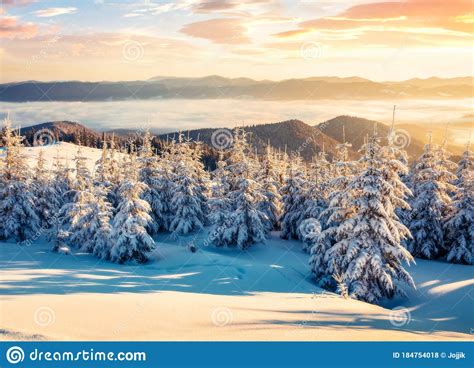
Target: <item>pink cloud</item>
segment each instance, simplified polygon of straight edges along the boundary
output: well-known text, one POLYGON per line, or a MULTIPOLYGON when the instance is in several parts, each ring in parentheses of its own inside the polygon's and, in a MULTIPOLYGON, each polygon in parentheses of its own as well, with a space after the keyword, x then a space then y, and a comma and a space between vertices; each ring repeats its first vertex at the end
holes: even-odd
POLYGON ((36 0, 2 0, 2 5, 5 6, 11 6, 9 7, 18 6, 25 6, 36 2, 36 0))
POLYGON ((474 32, 471 0, 453 0, 449 1, 433 0, 409 0, 400 2, 383 2, 364 4, 353 6, 333 16, 314 19, 300 23, 299 28, 274 34, 275 37, 282 39, 290 39, 314 32, 318 39, 339 46, 343 44, 347 46, 364 45, 395 46, 393 47, 422 45, 431 46, 454 45, 467 45, 470 41, 474 32))
POLYGON ((316 19, 304 22, 299 25, 303 28, 310 29, 347 29, 384 24, 409 27, 433 27, 465 32, 472 33, 473 31, 471 24, 456 21, 455 17, 472 14, 472 4, 471 0, 453 0, 449 1, 433 0, 429 1, 423 0, 410 0, 402 2, 384 2, 365 4, 354 6, 339 14, 335 17, 331 17, 316 19))
POLYGON ((250 39, 246 35, 246 27, 241 19, 233 18, 225 18, 221 19, 214 19, 187 24, 180 31, 191 37, 206 39, 215 43, 222 44, 239 44, 250 43, 250 39))
POLYGON ((31 23, 26 23, 22 24, 18 23, 17 18, 10 16, 6 16, 0 19, 0 38, 11 38, 9 39, 18 38, 30 38, 35 36, 38 32, 38 28, 35 24, 31 23))

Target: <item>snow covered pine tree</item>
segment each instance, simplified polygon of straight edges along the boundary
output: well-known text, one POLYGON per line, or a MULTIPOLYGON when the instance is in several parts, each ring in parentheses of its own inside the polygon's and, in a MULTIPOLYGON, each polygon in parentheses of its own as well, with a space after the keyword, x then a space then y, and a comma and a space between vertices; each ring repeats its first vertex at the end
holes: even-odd
POLYGON ((446 247, 448 251, 447 260, 454 263, 473 264, 474 230, 474 172, 469 169, 472 165, 466 165, 462 160, 459 164, 457 183, 458 181, 457 193, 455 194, 453 204, 444 224, 445 238, 446 247))
POLYGON ((229 161, 228 167, 230 180, 230 190, 227 196, 230 206, 228 218, 224 219, 222 223, 216 223, 211 237, 214 244, 220 246, 237 247, 241 249, 245 249, 258 242, 262 242, 266 239, 268 231, 268 219, 265 214, 258 209, 258 203, 266 198, 263 196, 261 185, 251 178, 255 173, 255 163, 245 154, 248 150, 248 145, 245 130, 236 128, 234 132, 234 144, 229 161))
POLYGON ((4 122, 4 132, 3 137, 5 153, 1 160, 0 187, 0 239, 14 239, 20 243, 32 237, 40 227, 40 221, 35 209, 35 201, 32 181, 31 172, 21 148, 23 138, 19 134, 15 134, 11 126, 11 121, 7 118, 4 122))
POLYGON ((134 260, 139 263, 145 263, 148 259, 147 254, 154 249, 155 245, 154 241, 147 232, 146 228, 152 220, 150 215, 151 209, 150 204, 141 198, 142 193, 147 189, 145 184, 138 180, 138 169, 135 155, 132 153, 126 165, 127 178, 121 184, 119 190, 119 201, 118 210, 113 220, 112 237, 114 241, 111 251, 110 257, 112 261, 119 263, 123 263, 127 261, 134 260))
POLYGON ((437 150, 433 149, 433 145, 430 138, 429 144, 425 145, 424 151, 415 167, 412 182, 413 193, 414 197, 411 204, 412 209, 411 214, 411 218, 409 226, 413 239, 408 242, 408 248, 415 257, 430 259, 438 258, 446 254, 447 250, 443 242, 444 234, 443 224, 449 208, 451 201, 449 194, 455 192, 456 188, 451 184, 456 178, 445 165, 444 151, 437 150))
MULTIPOLYGON (((351 208, 350 215, 343 218, 338 224, 327 229, 321 233, 311 252, 312 256, 310 262, 314 275, 327 282, 330 276, 337 279, 338 288, 345 291, 351 297, 372 303, 404 293, 396 281, 402 281, 414 287, 413 281, 408 272, 404 269, 403 264, 412 262, 414 257, 400 244, 401 236, 398 230, 401 224, 395 224, 396 220, 387 213, 384 206, 386 196, 391 195, 391 185, 385 180, 383 172, 379 168, 377 153, 378 148, 375 135, 368 144, 365 160, 366 169, 352 179, 347 188, 347 203, 351 208)), ((336 206, 333 211, 337 213, 340 209, 336 206)), ((335 279, 331 286, 336 287, 335 279)))

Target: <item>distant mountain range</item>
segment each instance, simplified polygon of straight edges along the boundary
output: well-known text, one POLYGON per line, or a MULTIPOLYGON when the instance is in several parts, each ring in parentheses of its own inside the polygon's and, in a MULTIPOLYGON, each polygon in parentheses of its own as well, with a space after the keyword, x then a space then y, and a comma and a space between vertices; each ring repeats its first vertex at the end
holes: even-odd
POLYGON ((340 78, 336 77, 316 77, 278 81, 264 80, 259 81, 247 78, 227 78, 219 76, 208 76, 200 78, 155 77, 145 81, 99 82, 66 81, 48 82, 30 81, 0 84, 0 101, 15 102, 44 101, 105 101, 139 99, 171 99, 175 98, 198 99, 218 99, 225 98, 283 100, 353 99, 412 99, 416 98, 431 99, 469 98, 473 96, 474 77, 413 79, 399 82, 377 82, 357 77, 340 78))
MULTIPOLYGON (((310 161, 314 156, 324 148, 331 159, 336 153, 336 145, 344 140, 342 134, 344 126, 347 141, 353 145, 350 154, 354 159, 359 156, 358 151, 363 143, 366 136, 372 134, 375 124, 382 141, 386 141, 389 131, 389 127, 379 122, 351 116, 339 116, 315 126, 311 126, 299 120, 290 120, 282 122, 249 126, 243 127, 249 134, 251 144, 257 152, 262 153, 268 143, 277 150, 292 152, 299 152, 306 161, 310 161)), ((102 132, 95 131, 75 122, 62 121, 44 123, 20 129, 22 135, 26 136, 28 142, 32 144, 36 133, 42 129, 49 129, 55 141, 62 141, 82 144, 93 147, 100 147, 104 134, 109 137, 114 134, 118 143, 123 145, 127 142, 133 142, 139 146, 141 131, 122 129, 114 131, 102 132)), ((212 144, 212 135, 219 128, 210 128, 185 131, 181 133, 192 140, 198 140, 206 144, 207 148, 206 154, 210 157, 216 157, 217 151, 212 144)), ((422 150, 424 143, 413 137, 409 137, 409 143, 406 149, 412 159, 418 157, 422 150)), ((163 141, 170 139, 176 139, 178 132, 166 134, 157 134, 154 142, 156 147, 160 147, 163 141)))
MULTIPOLYGON (((343 131, 345 131, 346 140, 352 144, 352 148, 355 152, 359 151, 367 137, 373 134, 375 126, 382 145, 386 144, 390 131, 390 127, 385 124, 372 120, 350 116, 339 116, 317 125, 317 126, 333 139, 337 141, 343 141, 343 131)), ((409 156, 414 157, 419 156, 423 149, 425 143, 417 139, 418 135, 413 134, 413 126, 405 126, 406 129, 400 130, 400 126, 395 126, 395 137, 399 137, 400 141, 395 143, 403 145, 409 156)))
MULTIPOLYGON (((324 148, 328 155, 332 158, 336 152, 336 146, 339 142, 324 133, 317 127, 313 127, 299 120, 289 120, 287 121, 269 124, 262 124, 242 127, 249 133, 249 139, 252 147, 259 153, 263 153, 268 143, 277 150, 284 151, 288 153, 300 153, 304 160, 309 161, 319 152, 324 148)), ((212 135, 217 129, 198 129, 181 132, 186 136, 193 140, 197 140, 201 141, 209 146, 212 146, 212 135)), ((175 137, 176 133, 159 135, 160 139, 164 140, 175 137)))

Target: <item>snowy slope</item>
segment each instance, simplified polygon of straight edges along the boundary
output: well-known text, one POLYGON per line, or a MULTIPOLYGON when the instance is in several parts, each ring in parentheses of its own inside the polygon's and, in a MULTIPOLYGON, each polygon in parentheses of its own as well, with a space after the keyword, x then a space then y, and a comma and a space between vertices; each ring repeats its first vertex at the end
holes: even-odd
MULTIPOLYGON (((311 280, 307 261, 308 255, 301 251, 301 244, 293 241, 282 241, 274 233, 270 241, 244 252, 203 246, 194 254, 185 247, 191 237, 172 242, 165 234, 156 239, 159 247, 152 256, 152 261, 145 265, 119 265, 101 261, 88 254, 63 255, 52 253, 49 246, 43 242, 21 248, 14 244, 1 243, 0 262, 2 270, 0 327, 4 339, 147 340, 424 340, 469 339, 474 325, 472 315, 474 281, 471 267, 430 261, 420 261, 412 270, 418 289, 410 292, 409 298, 392 301, 386 308, 352 300, 346 300, 315 287, 311 280)), ((206 236, 204 232, 196 238, 196 244, 203 245, 206 236)))
MULTIPOLYGON (((37 158, 40 151, 43 151, 46 161, 50 168, 51 168, 57 156, 65 162, 69 160, 69 166, 74 167, 73 160, 78 150, 79 146, 71 143, 60 142, 55 144, 45 146, 29 147, 23 148, 26 156, 28 164, 32 167, 35 167, 37 158)), ((81 147, 82 151, 82 156, 86 158, 87 167, 92 171, 94 170, 95 164, 101 155, 101 150, 87 147, 81 147)), ((117 153, 117 157, 120 157, 121 153, 117 153)))
MULTIPOLYGON (((381 306, 345 299, 317 288, 310 276, 308 258, 299 242, 279 240, 277 233, 264 245, 258 245, 244 251, 203 247, 208 234, 204 230, 194 241, 200 248, 197 253, 191 253, 186 246, 193 238, 188 237, 173 241, 165 234, 156 238, 158 246, 147 265, 119 265, 101 261, 89 254, 73 252, 72 256, 52 253, 49 245, 42 240, 29 247, 20 247, 12 243, 0 243, 1 282, 0 287, 0 339, 147 340, 386 340, 468 339, 472 337, 474 322, 471 311, 474 305, 474 282, 472 267, 432 261, 417 260, 417 265, 409 268, 417 285, 417 290, 408 290, 408 298, 399 298, 381 306)), ((77 151, 77 145, 60 143, 52 146, 25 148, 29 163, 34 166, 39 151, 43 149, 48 164, 52 163, 57 153, 64 159, 73 159, 77 151)), ((82 147, 91 171, 101 154, 100 150, 82 147)))

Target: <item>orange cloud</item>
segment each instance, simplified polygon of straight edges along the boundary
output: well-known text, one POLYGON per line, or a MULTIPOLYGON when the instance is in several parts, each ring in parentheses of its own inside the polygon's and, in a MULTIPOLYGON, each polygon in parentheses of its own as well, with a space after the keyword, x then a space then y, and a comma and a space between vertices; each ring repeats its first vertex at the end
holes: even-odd
POLYGON ((26 23, 22 24, 18 23, 17 18, 12 16, 6 16, 0 19, 0 38, 7 38, 11 39, 16 38, 30 38, 35 36, 38 32, 38 28, 35 24, 31 23, 26 23))
POLYGON ((205 60, 202 49, 179 39, 148 36, 128 33, 85 33, 87 34, 64 35, 40 34, 30 39, 6 39, 2 44, 9 56, 7 60, 3 60, 2 69, 2 81, 23 80, 28 79, 47 80, 70 79, 95 80, 145 79, 156 74, 158 69, 165 75, 185 74, 189 69, 190 63, 202 67, 206 66, 205 60), (92 65, 92 68, 84 68, 84 65, 92 65))
POLYGON ((83 63, 91 59, 102 62, 112 62, 123 63, 125 53, 137 52, 136 62, 143 65, 178 57, 184 54, 190 55, 200 50, 185 42, 180 40, 139 35, 114 33, 93 33, 80 35, 39 35, 33 38, 21 40, 7 40, 4 44, 13 57, 26 60, 33 57, 39 63, 44 59, 51 61, 61 61, 66 65, 76 62, 83 63))
MULTIPOLYGON (((307 33, 316 32, 320 35, 329 32, 346 32, 353 38, 362 39, 366 37, 368 33, 375 32, 379 34, 379 42, 384 42, 386 32, 404 32, 404 38, 428 33, 440 35, 440 41, 445 40, 451 36, 461 36, 468 37, 474 33, 472 7, 472 0, 453 0, 449 1, 433 0, 408 0, 401 2, 384 2, 356 5, 332 17, 324 17, 303 22, 299 24, 299 29, 278 33, 273 36, 280 38, 295 38, 307 33)), ((418 44, 423 44, 424 37, 418 38, 418 44)))
POLYGON ((235 18, 224 18, 222 19, 214 19, 187 24, 180 30, 185 34, 192 37, 206 39, 219 44, 237 44, 250 43, 250 39, 245 34, 247 30, 242 20, 235 18))

